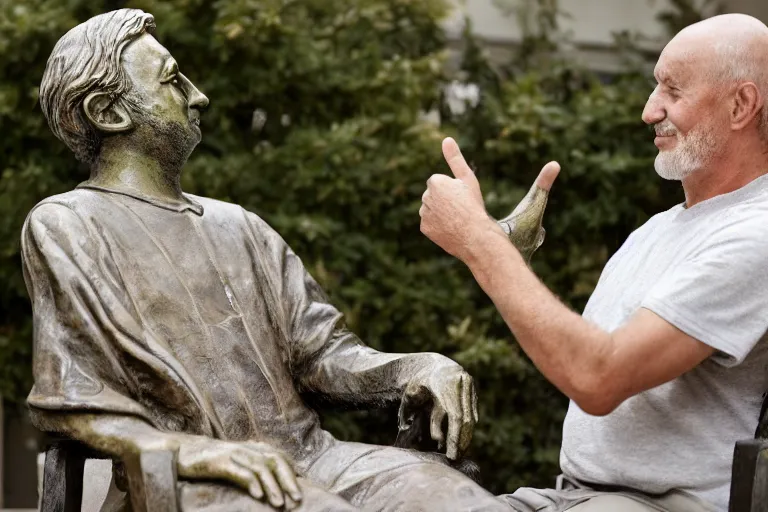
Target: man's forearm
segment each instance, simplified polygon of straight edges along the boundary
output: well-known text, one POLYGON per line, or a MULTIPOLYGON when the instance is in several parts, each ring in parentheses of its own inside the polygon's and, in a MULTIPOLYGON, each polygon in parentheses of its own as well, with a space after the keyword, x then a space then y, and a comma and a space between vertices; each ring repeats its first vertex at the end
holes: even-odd
POLYGON ((567 307, 547 289, 527 266, 520 254, 501 233, 491 232, 479 239, 472 249, 472 254, 466 261, 476 280, 494 303, 521 346, 541 372, 556 386, 583 409, 593 414, 604 414, 614 407, 613 400, 605 391, 604 386, 614 342, 610 334, 585 320, 567 307))

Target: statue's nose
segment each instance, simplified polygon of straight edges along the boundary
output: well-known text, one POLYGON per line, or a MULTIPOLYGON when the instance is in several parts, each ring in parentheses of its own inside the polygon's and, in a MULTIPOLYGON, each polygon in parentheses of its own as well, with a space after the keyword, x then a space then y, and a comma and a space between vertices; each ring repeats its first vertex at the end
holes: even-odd
POLYGON ((184 81, 188 104, 189 108, 195 108, 199 110, 204 110, 209 104, 209 100, 186 76, 182 75, 184 81))
POLYGON ((205 95, 195 88, 194 89, 194 94, 190 95, 189 104, 190 108, 196 108, 202 110, 206 108, 209 104, 209 99, 205 95))

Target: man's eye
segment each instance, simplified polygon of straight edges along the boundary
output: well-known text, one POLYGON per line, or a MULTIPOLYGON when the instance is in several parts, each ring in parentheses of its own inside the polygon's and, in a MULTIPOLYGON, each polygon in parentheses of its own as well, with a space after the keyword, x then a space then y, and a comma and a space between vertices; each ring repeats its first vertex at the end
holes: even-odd
POLYGON ((177 87, 179 87, 181 84, 179 79, 176 75, 170 82, 172 84, 177 87))

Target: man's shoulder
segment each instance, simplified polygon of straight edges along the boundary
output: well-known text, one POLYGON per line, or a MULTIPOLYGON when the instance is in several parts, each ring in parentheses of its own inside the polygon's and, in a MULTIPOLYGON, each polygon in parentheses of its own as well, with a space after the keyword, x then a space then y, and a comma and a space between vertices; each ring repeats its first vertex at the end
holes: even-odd
POLYGON ((623 244, 620 252, 625 252, 637 244, 641 245, 652 240, 657 235, 668 225, 674 220, 676 214, 682 209, 680 204, 675 206, 665 211, 654 214, 643 223, 632 231, 623 244))

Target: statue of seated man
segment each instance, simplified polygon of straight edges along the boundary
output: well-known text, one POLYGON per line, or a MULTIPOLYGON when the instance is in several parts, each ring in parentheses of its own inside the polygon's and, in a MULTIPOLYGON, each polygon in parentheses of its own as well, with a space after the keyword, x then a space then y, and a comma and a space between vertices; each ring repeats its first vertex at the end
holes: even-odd
POLYGON ((24 274, 34 310, 34 386, 27 400, 32 420, 41 430, 62 434, 118 460, 158 448, 176 454, 178 503, 182 510, 268 510, 297 507, 301 510, 509 510, 508 506, 445 462, 458 459, 467 448, 477 416, 473 379, 456 363, 436 353, 386 354, 367 347, 341 323, 341 316, 281 237, 259 217, 233 204, 183 193, 179 185, 181 169, 201 137, 199 119, 209 100, 183 75, 170 53, 153 37, 154 17, 139 10, 123 9, 94 17, 72 29, 58 41, 49 59, 40 88, 40 104, 52 130, 91 170, 90 178, 74 190, 42 200, 29 214, 22 233, 24 274), (445 449, 445 455, 341 441, 322 429, 318 416, 301 397, 307 391, 339 403, 370 405, 401 402, 401 412, 431 405, 430 435, 445 449))

